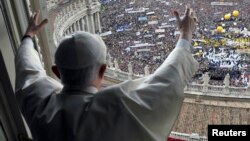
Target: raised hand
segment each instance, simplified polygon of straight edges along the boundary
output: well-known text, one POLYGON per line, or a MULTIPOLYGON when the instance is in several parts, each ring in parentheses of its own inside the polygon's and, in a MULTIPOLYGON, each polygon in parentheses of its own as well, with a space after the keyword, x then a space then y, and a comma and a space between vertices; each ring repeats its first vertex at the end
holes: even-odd
POLYGON ((40 12, 35 12, 30 18, 28 27, 27 28, 25 35, 28 35, 32 37, 33 38, 44 26, 48 23, 48 19, 44 19, 41 23, 38 24, 38 20, 39 18, 40 12))
POLYGON ((197 22, 198 21, 195 13, 190 6, 186 6, 186 9, 185 14, 182 19, 177 11, 174 11, 174 14, 176 18, 177 24, 177 26, 181 33, 181 37, 183 37, 183 38, 188 40, 191 41, 193 32, 194 32, 196 28, 197 22))

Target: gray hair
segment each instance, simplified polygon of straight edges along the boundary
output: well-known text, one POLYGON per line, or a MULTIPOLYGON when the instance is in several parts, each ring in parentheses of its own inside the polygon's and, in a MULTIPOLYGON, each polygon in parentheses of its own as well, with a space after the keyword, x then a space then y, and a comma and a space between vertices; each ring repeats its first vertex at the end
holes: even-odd
POLYGON ((60 68, 59 69, 61 76, 61 80, 63 84, 68 86, 72 85, 81 86, 88 86, 92 82, 98 78, 99 71, 101 67, 102 64, 94 64, 96 65, 89 66, 85 68, 77 70, 70 69, 66 69, 60 68))

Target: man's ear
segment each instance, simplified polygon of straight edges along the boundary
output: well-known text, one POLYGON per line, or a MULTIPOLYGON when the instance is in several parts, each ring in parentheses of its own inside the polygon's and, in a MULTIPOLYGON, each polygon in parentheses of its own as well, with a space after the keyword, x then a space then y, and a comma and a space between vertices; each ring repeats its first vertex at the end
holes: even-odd
POLYGON ((56 65, 53 65, 52 68, 53 73, 60 79, 61 79, 61 77, 58 69, 56 65))
POLYGON ((104 77, 104 76, 107 66, 106 64, 103 64, 100 69, 99 74, 99 78, 103 79, 104 77))

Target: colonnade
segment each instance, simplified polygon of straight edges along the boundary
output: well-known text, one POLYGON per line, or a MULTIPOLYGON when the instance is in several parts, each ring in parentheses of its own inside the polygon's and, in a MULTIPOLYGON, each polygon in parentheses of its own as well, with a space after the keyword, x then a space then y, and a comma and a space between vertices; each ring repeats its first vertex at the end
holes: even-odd
POLYGON ((57 15, 55 19, 54 26, 54 36, 56 44, 62 37, 73 33, 77 31, 86 31, 92 33, 101 33, 100 12, 101 8, 101 4, 96 0, 78 0, 65 6, 57 15))

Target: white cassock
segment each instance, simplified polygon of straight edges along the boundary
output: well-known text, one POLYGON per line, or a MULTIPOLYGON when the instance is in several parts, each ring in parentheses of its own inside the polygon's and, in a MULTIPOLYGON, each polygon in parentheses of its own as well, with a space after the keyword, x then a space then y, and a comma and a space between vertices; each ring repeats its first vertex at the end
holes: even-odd
POLYGON ((15 60, 16 66, 16 97, 20 108, 31 130, 34 140, 41 141, 165 141, 169 135, 180 111, 184 98, 184 88, 188 81, 193 75, 198 68, 198 63, 195 61, 190 52, 191 46, 186 40, 180 40, 176 47, 161 66, 153 74, 141 79, 124 82, 104 89, 98 92, 96 88, 92 87, 87 88, 71 87, 64 87, 57 81, 47 76, 45 71, 41 64, 37 53, 34 48, 33 41, 29 38, 25 38, 18 50, 15 60))

